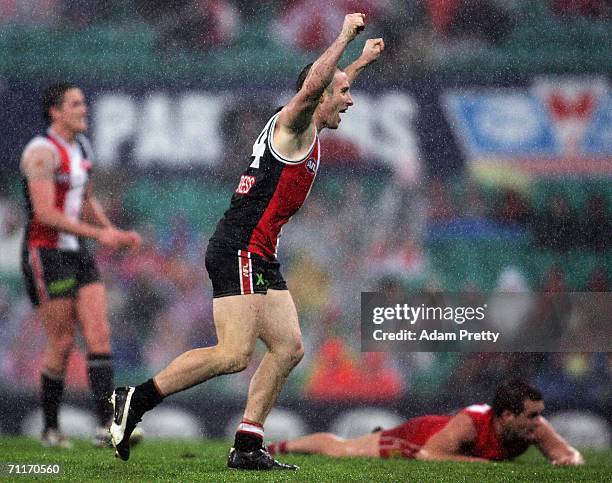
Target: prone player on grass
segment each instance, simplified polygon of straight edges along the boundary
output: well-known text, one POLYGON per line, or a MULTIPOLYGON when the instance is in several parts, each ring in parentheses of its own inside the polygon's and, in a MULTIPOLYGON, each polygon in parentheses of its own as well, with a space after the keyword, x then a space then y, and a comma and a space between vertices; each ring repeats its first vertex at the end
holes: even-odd
POLYGON ((410 419, 398 427, 373 433, 353 439, 344 439, 330 433, 317 433, 294 440, 273 442, 266 447, 271 454, 301 453, 306 454, 320 454, 335 457, 379 457, 385 459, 395 457, 431 461, 447 461, 480 462, 513 460, 533 445, 554 465, 581 465, 585 463, 580 453, 566 442, 543 417, 544 405, 542 395, 538 389, 520 380, 514 380, 499 386, 491 404, 474 404, 453 415, 427 415, 410 419))

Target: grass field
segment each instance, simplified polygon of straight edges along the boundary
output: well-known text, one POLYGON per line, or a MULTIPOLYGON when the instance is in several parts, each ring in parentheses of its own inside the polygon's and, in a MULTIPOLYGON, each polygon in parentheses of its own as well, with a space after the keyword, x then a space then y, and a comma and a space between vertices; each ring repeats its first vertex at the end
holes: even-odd
MULTIPOLYGON (((344 481, 357 482, 509 482, 513 481, 564 482, 611 481, 612 469, 612 451, 583 451, 588 465, 578 468, 552 467, 533 449, 514 463, 429 463, 401 460, 355 459, 334 459, 325 457, 289 455, 284 457, 284 461, 299 464, 302 469, 296 472, 245 472, 227 469, 225 465, 228 446, 227 442, 146 441, 134 450, 128 463, 114 458, 112 449, 95 449, 87 442, 76 442, 75 448, 70 451, 44 448, 35 440, 21 437, 9 438, 0 438, 1 479, 7 481, 7 463, 30 464, 61 464, 62 474, 55 476, 40 476, 37 480, 88 482, 93 481, 137 481, 141 482, 164 481, 182 482, 203 481, 217 482, 234 481, 293 481, 326 482, 344 481)), ((36 478, 29 476, 10 478, 15 481, 29 481, 36 478)))

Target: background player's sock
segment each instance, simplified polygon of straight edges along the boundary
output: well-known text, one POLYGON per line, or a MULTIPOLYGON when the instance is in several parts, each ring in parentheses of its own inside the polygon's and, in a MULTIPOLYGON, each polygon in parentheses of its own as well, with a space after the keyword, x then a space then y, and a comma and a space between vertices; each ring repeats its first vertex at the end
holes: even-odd
POLYGON ((146 412, 152 409, 162 402, 164 398, 164 396, 160 394, 152 378, 144 383, 136 387, 132 397, 130 406, 136 413, 140 417, 146 412))
POLYGON ((59 405, 62 398, 64 387, 64 378, 61 376, 57 376, 51 375, 45 372, 41 372, 41 400, 44 424, 44 431, 51 428, 58 429, 58 419, 59 405))
POLYGON ((287 452, 287 442, 288 441, 284 440, 282 441, 270 442, 270 443, 266 445, 266 448, 271 455, 282 454, 286 454, 287 452))
POLYGON ((239 425, 235 437, 234 448, 240 451, 251 452, 260 449, 263 445, 264 429, 262 425, 256 422, 250 421, 244 418, 239 425))
POLYGON ((112 407, 109 401, 109 398, 113 390, 113 369, 112 356, 109 354, 88 354, 88 372, 90 387, 94 397, 96 413, 99 426, 107 426, 111 420, 112 416, 112 407))

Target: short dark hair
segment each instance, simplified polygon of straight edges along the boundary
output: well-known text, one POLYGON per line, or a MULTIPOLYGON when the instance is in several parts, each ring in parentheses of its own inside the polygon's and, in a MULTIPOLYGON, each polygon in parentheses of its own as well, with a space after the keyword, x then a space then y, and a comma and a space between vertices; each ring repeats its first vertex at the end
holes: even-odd
POLYGON ((52 120, 50 114, 50 107, 58 107, 62 104, 66 91, 77 87, 76 85, 68 82, 63 82, 61 83, 57 83, 49 86, 43 91, 42 100, 42 109, 43 117, 46 123, 50 124, 52 120))
MULTIPOLYGON (((311 69, 315 62, 310 63, 303 68, 298 77, 295 86, 296 92, 300 91, 311 69)), ((333 79, 327 87, 326 85, 326 90, 331 91, 333 83, 333 79)), ((336 70, 341 70, 338 66, 336 70)))
POLYGON ((505 410, 509 410, 514 414, 520 414, 524 409, 524 401, 527 399, 533 401, 539 401, 543 400, 541 392, 535 387, 520 379, 514 379, 500 385, 497 389, 492 402, 492 409, 495 416, 500 417, 505 410))
POLYGON ((311 62, 302 69, 297 79, 295 87, 297 93, 300 91, 314 63, 315 62, 311 62))

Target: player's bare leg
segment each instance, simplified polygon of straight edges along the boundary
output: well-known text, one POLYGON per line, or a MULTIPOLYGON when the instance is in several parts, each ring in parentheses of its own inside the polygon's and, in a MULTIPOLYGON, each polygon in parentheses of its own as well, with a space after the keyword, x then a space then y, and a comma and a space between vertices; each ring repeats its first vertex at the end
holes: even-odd
POLYGON ((271 443, 268 447, 272 454, 298 453, 303 454, 319 454, 334 457, 379 457, 379 449, 380 431, 360 437, 351 439, 345 439, 330 433, 316 433, 293 440, 287 441, 282 441, 271 443))
POLYGON ((47 341, 44 358, 44 364, 41 376, 41 399, 44 421, 44 426, 42 438, 42 444, 49 446, 57 446, 67 448, 71 447, 70 442, 64 438, 59 429, 58 421, 59 407, 63 395, 64 379, 68 358, 73 347, 75 326, 73 300, 69 298, 60 298, 47 301, 40 305, 37 311, 37 315, 41 321, 47 334, 47 341))
POLYGON ((179 356, 152 379, 135 388, 119 388, 114 391, 112 399, 115 410, 115 417, 111 427, 112 442, 116 449, 117 456, 125 460, 129 458, 129 437, 144 413, 153 408, 162 401, 164 397, 189 388, 218 375, 242 371, 249 363, 257 338, 259 321, 263 312, 264 295, 255 294, 216 298, 213 302, 213 313, 217 334, 218 344, 210 348, 202 348, 188 351, 179 356))
POLYGON ((110 336, 110 327, 108 322, 106 293, 104 286, 101 282, 96 282, 82 287, 77 294, 76 307, 77 319, 86 344, 88 353, 105 353, 109 354, 111 351, 110 336))
POLYGON ((74 343, 74 334, 75 328, 73 302, 71 298, 61 298, 48 301, 42 304, 37 311, 37 315, 40 319, 44 327, 47 334, 47 343, 44 358, 44 368, 55 376, 63 376, 65 372, 67 361, 74 343))
POLYGON ((174 360, 154 378, 157 387, 164 396, 170 395, 198 384, 220 374, 239 372, 246 368, 251 358, 256 343, 259 320, 263 311, 264 296, 256 294, 217 298, 213 300, 213 312, 218 342, 216 346, 208 348, 200 348, 185 352, 174 360))
POLYGON ((290 293, 286 290, 268 290, 265 299, 265 307, 263 317, 259 327, 259 336, 264 342, 268 349, 251 381, 244 416, 236 433, 234 447, 230 452, 228 467, 244 469, 277 469, 296 470, 297 466, 280 463, 274 460, 263 447, 263 423, 275 402, 289 373, 301 359, 304 353, 296 310, 290 293))
POLYGON ((87 350, 89 384, 94 397, 97 420, 97 427, 93 445, 100 447, 110 446, 110 435, 108 431, 112 417, 112 406, 108 403, 113 390, 113 366, 110 341, 111 333, 107 312, 107 302, 105 288, 102 282, 96 282, 84 286, 80 288, 76 298, 76 306, 77 320, 84 338, 87 350))
POLYGON ((245 419, 262 424, 272 408, 289 374, 302 358, 304 353, 297 313, 292 297, 288 290, 269 290, 266 296, 266 302, 259 335, 269 349, 264 356, 250 383, 247 403, 244 414, 245 419))

